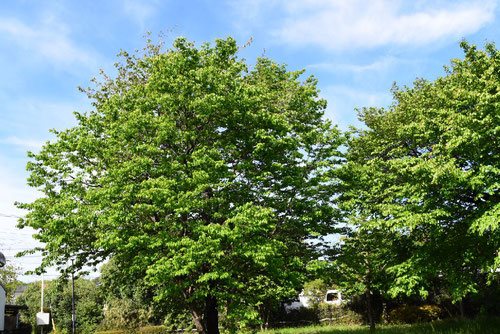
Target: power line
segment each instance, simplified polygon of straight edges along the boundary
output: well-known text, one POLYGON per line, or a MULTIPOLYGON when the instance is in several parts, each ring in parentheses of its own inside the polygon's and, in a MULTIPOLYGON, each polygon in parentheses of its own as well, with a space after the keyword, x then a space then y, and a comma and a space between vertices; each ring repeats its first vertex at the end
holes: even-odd
POLYGON ((3 213, 0 212, 0 217, 13 218, 23 218, 23 217, 11 214, 7 214, 3 213))
POLYGON ((13 259, 17 259, 22 260, 24 258, 41 258, 44 256, 40 255, 26 255, 18 257, 17 257, 13 255, 9 256, 9 255, 4 256, 7 258, 13 259))
POLYGON ((37 232, 33 232, 25 230, 28 233, 24 233, 20 231, 0 231, 0 234, 9 235, 19 235, 32 236, 30 235, 37 232))

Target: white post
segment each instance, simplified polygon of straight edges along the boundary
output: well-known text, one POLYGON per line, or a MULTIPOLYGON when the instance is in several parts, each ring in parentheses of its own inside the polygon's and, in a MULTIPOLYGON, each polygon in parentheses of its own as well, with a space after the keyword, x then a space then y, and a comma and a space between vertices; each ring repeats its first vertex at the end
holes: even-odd
MULTIPOLYGON (((44 312, 43 308, 44 302, 44 277, 42 272, 41 283, 41 311, 39 312, 43 313, 44 312)), ((41 334, 43 334, 43 325, 41 325, 41 334)))
POLYGON ((41 307, 40 312, 43 312, 44 298, 44 277, 42 273, 41 280, 41 307))

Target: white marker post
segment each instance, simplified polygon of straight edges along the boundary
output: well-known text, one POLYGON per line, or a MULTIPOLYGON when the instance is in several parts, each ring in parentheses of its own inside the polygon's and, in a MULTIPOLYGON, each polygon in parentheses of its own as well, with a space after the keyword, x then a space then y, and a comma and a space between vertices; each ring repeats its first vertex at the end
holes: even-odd
POLYGON ((45 325, 49 325, 50 323, 50 313, 45 313, 43 309, 44 303, 44 277, 42 273, 41 288, 41 305, 40 303, 41 308, 40 312, 36 314, 36 319, 37 325, 41 326, 41 334, 43 334, 43 326, 45 325))

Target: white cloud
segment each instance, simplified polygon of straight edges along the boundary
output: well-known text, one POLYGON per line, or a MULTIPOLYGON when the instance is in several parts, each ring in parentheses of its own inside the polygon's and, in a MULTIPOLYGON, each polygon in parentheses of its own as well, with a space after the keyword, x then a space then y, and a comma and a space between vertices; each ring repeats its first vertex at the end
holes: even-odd
POLYGON ((124 13, 128 16, 137 24, 143 29, 148 24, 146 24, 149 19, 158 12, 158 8, 159 3, 155 0, 143 1, 145 0, 124 0, 122 6, 124 13))
POLYGON ((12 145, 18 147, 24 151, 30 150, 31 151, 37 151, 43 146, 44 142, 42 141, 32 139, 20 138, 16 136, 10 136, 0 140, 0 143, 3 143, 12 145))
POLYGON ((306 66, 309 69, 315 69, 329 71, 339 71, 356 73, 375 72, 386 70, 396 64, 403 62, 402 60, 392 56, 388 56, 367 64, 355 64, 331 62, 319 63, 313 64, 306 66))
POLYGON ((70 37, 70 33, 67 27, 54 17, 48 16, 43 21, 35 23, 28 24, 18 19, 6 17, 0 18, 0 35, 8 38, 20 47, 31 53, 35 56, 39 56, 59 66, 64 65, 72 65, 76 64, 83 65, 90 68, 97 68, 98 61, 95 52, 89 50, 75 43, 70 37))
MULTIPOLYGON (((279 16, 274 12, 274 19, 268 19, 268 26, 277 41, 292 45, 315 45, 330 50, 343 50, 357 48, 370 48, 388 45, 424 45, 448 38, 460 38, 477 31, 494 19, 497 0, 469 1, 424 1, 408 2, 393 0, 375 0, 371 1, 357 0, 287 0, 270 7, 260 1, 247 1, 245 6, 252 8, 248 15, 254 16, 258 13, 274 11, 280 12, 279 16)), ((239 19, 245 18, 244 12, 239 19)))

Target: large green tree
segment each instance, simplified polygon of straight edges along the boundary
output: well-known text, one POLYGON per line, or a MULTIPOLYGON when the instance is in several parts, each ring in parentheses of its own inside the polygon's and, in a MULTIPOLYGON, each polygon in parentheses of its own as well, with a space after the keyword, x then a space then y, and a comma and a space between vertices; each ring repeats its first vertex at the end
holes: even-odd
POLYGON ((255 317, 262 298, 282 297, 293 293, 299 287, 305 263, 314 256, 308 240, 331 231, 333 181, 325 176, 336 163, 341 137, 335 127, 322 118, 326 102, 319 98, 315 78, 300 79, 302 71, 291 72, 267 58, 259 58, 251 68, 237 57, 238 47, 232 38, 198 47, 181 38, 166 53, 151 44, 143 56, 133 56, 123 53, 123 61, 118 64, 116 78, 105 77, 92 89, 86 90, 95 108, 87 113, 75 113, 79 124, 65 131, 55 131, 57 138, 44 146, 38 154, 31 154, 29 184, 43 193, 44 197, 19 206, 29 211, 19 226, 29 226, 37 231, 35 237, 45 244, 43 266, 60 263, 64 267, 69 259, 74 259, 75 266, 100 262, 111 256, 120 270, 134 277, 143 277, 145 283, 154 289, 156 301, 181 301, 190 310, 195 326, 200 333, 218 333, 218 313, 223 310, 228 316, 255 317))
POLYGON ((411 241, 410 254, 387 270, 396 276, 390 291, 395 295, 417 293, 426 296, 431 280, 437 277, 445 283, 455 301, 477 290, 478 277, 496 271, 499 267, 500 234, 498 229, 500 220, 500 54, 493 45, 487 45, 485 52, 463 42, 465 59, 453 60, 451 66, 446 68, 446 75, 434 81, 417 80, 413 87, 393 88, 394 102, 388 109, 370 108, 361 110, 360 115, 365 127, 356 131, 350 141, 348 163, 342 171, 345 188, 341 197, 341 206, 357 221, 361 215, 367 218, 367 228, 387 229, 411 241))

